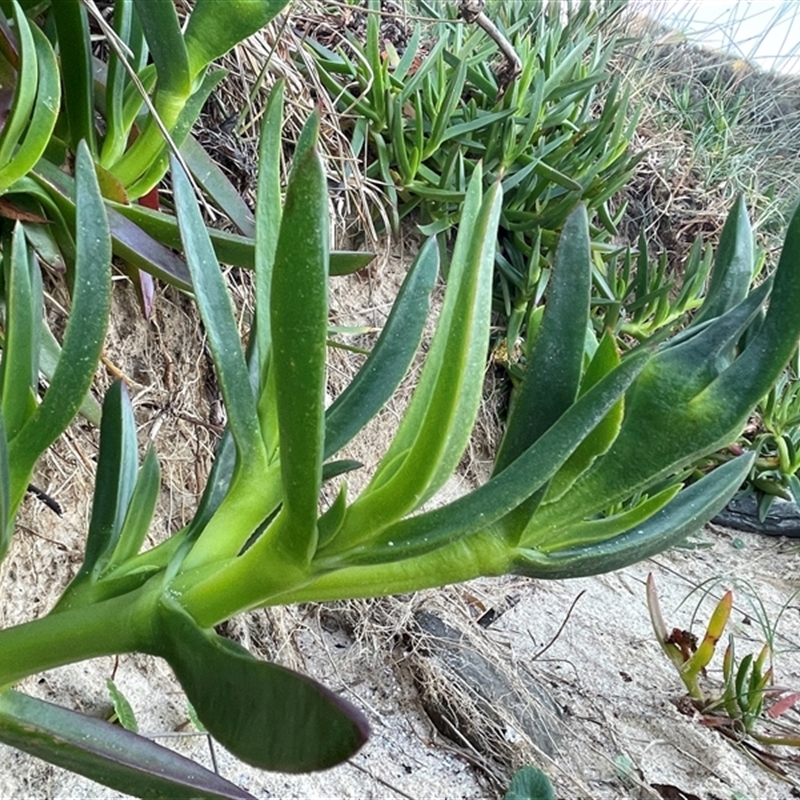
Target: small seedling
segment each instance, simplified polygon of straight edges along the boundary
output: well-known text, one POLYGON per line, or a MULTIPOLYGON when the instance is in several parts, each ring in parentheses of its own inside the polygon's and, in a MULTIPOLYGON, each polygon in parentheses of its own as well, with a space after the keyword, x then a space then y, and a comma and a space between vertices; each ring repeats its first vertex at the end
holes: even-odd
POLYGON ((733 740, 745 744, 750 740, 750 751, 763 762, 768 755, 770 768, 775 770, 774 755, 754 749, 753 744, 800 747, 800 733, 777 723, 778 718, 795 705, 800 698, 800 693, 773 684, 772 651, 771 643, 765 643, 757 655, 749 654, 737 662, 735 655, 735 637, 730 633, 722 662, 723 684, 721 691, 713 692, 704 689, 701 684, 728 622, 733 603, 733 594, 729 589, 716 604, 701 642, 691 632, 674 628, 670 631, 664 621, 656 591, 655 580, 651 572, 647 580, 647 600, 652 626, 661 647, 675 666, 687 690, 693 706, 701 715, 702 724, 716 729, 733 740))

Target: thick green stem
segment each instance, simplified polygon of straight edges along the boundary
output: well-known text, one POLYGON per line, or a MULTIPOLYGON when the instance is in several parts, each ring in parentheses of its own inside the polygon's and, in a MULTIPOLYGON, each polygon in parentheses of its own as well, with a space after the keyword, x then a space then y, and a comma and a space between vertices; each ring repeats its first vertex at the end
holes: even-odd
POLYGON ((0 689, 6 688, 31 674, 66 664, 100 656, 126 652, 152 650, 152 621, 155 617, 155 606, 161 592, 161 579, 147 584, 135 592, 93 605, 48 615, 39 619, 0 631, 0 689))
POLYGON ((255 564, 244 555, 199 582, 190 574, 180 579, 183 586, 175 585, 179 601, 202 627, 209 627, 243 610, 272 605, 378 596, 415 591, 468 580, 480 576, 497 576, 508 572, 516 553, 496 531, 486 531, 467 539, 456 541, 427 554, 394 562, 359 566, 342 566, 317 575, 309 574, 285 564, 255 564))

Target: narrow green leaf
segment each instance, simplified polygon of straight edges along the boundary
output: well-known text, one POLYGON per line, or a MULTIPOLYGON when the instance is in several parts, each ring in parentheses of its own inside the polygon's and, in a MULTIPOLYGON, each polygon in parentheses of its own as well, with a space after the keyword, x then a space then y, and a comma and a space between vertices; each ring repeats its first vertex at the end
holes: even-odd
POLYGON ((240 194, 235 188, 222 170, 201 145, 191 136, 186 136, 179 150, 188 168, 201 187, 244 236, 251 237, 255 234, 255 225, 252 213, 240 194))
MULTIPOLYGON (((338 565, 341 559, 350 564, 401 560, 426 553, 489 528, 515 509, 550 479, 591 430, 600 422, 628 388, 647 362, 649 355, 642 350, 622 362, 618 368, 601 380, 584 395, 541 437, 504 470, 482 486, 465 496, 443 507, 398 522, 388 527, 372 540, 340 557, 334 555, 331 560, 338 565)), ((333 549, 336 553, 342 550, 341 534, 333 549)))
POLYGON ((97 470, 97 480, 93 500, 91 517, 86 542, 84 562, 78 574, 78 579, 97 575, 106 564, 116 545, 135 485, 138 460, 136 426, 131 405, 124 384, 118 381, 114 383, 106 393, 103 409, 97 470))
MULTIPOLYGON (((120 53, 112 46, 109 53, 105 97, 105 110, 106 132, 100 153, 100 163, 105 165, 115 162, 122 154, 127 144, 130 131, 126 126, 123 112, 125 89, 128 83, 128 75, 123 62, 124 54, 120 53)), ((117 0, 114 5, 114 30, 125 45, 130 46, 134 30, 134 12, 132 0, 117 0)))
POLYGON ((325 458, 329 457, 343 447, 375 415, 394 392, 408 369, 419 346, 430 306, 430 297, 438 272, 438 247, 435 239, 429 239, 422 247, 409 270, 381 334, 367 360, 349 385, 326 411, 325 458))
POLYGON ((391 523, 429 498, 446 480, 455 468, 466 446, 479 405, 488 341, 492 274, 495 257, 496 233, 501 203, 501 189, 496 183, 481 204, 481 169, 476 169, 471 182, 453 255, 445 298, 437 329, 419 383, 395 437, 368 487, 350 508, 342 536, 346 539, 391 523))
MULTIPOLYGON (((114 171, 125 186, 129 198, 134 199, 144 196, 160 183, 168 169, 171 155, 163 141, 163 134, 155 125, 154 121, 149 119, 140 137, 136 139, 119 164, 115 165, 114 171)), ((178 104, 179 108, 168 127, 172 144, 180 148, 197 120, 202 109, 209 97, 228 73, 222 69, 206 72, 199 86, 195 87, 190 96, 178 104)))
POLYGON ((251 385, 229 295, 189 181, 181 166, 173 159, 172 172, 177 214, 187 263, 189 267, 198 307, 205 326, 228 416, 228 423, 235 441, 241 467, 246 470, 257 469, 263 464, 264 458, 256 410, 256 401, 251 385))
MULTIPOLYGON (((48 381, 52 379, 61 356, 61 347, 44 319, 41 330, 41 339, 39 361, 39 368, 48 381)), ((91 393, 87 393, 79 409, 80 414, 89 422, 96 427, 100 427, 101 421, 101 407, 91 393)))
POLYGON ((38 73, 39 79, 35 104, 24 137, 10 160, 0 170, 0 194, 5 192, 12 184, 27 174, 42 156, 49 143, 57 119, 60 103, 59 69, 55 54, 48 40, 38 28, 34 27, 31 31, 39 64, 38 73))
POLYGON ((674 498, 681 488, 680 484, 669 487, 651 497, 644 499, 632 507, 618 514, 572 523, 562 531, 550 533, 539 542, 535 534, 535 528, 530 533, 527 528, 522 538, 525 547, 534 547, 545 553, 550 553, 608 540, 645 522, 674 498))
POLYGON ((545 555, 537 550, 521 550, 513 569, 515 573, 539 578, 558 579, 581 577, 616 570, 653 556, 680 542, 715 516, 728 502, 745 480, 752 465, 754 454, 748 453, 721 466, 699 481, 682 490, 670 503, 641 525, 607 541, 545 555))
POLYGON ((106 684, 118 722, 123 728, 134 733, 138 733, 138 723, 130 703, 112 679, 107 679, 106 684))
MULTIPOLYGON (((154 449, 150 446, 143 462, 125 510, 125 517, 118 534, 117 542, 106 569, 108 572, 136 555, 144 542, 151 525, 160 489, 160 468, 154 449)), ((104 480, 106 474, 101 474, 97 482, 104 480)))
POLYGON ((307 677, 270 663, 255 659, 243 648, 209 630, 202 630, 180 606, 165 599, 160 606, 158 651, 170 664, 202 723, 217 740, 241 760, 260 768, 293 773, 329 768, 351 757, 366 741, 369 729, 362 715, 347 702, 307 677))
MULTIPOLYGON (((265 110, 259 145, 259 164, 256 206, 258 210, 255 233, 256 241, 254 264, 256 278, 256 332, 261 378, 262 399, 268 373, 271 338, 270 302, 273 270, 282 214, 281 195, 281 168, 284 86, 284 81, 280 80, 273 87, 265 110)), ((260 408, 262 423, 266 415, 260 408)))
POLYGON ((499 473, 543 434, 574 402, 580 385, 591 290, 591 259, 589 249, 588 215, 582 204, 567 219, 559 240, 542 323, 537 334, 521 387, 513 400, 505 435, 496 459, 494 472, 499 473))
MULTIPOLYGON (((174 219, 169 224, 174 237, 164 246, 138 224, 143 210, 135 206, 123 206, 112 203, 106 203, 107 222, 112 236, 114 254, 130 264, 147 272, 183 290, 191 290, 191 277, 185 262, 168 248, 180 248, 180 235, 174 219)), ((70 223, 69 227, 74 229, 75 211, 75 180, 46 160, 41 159, 30 174, 47 194, 48 199, 55 204, 66 220, 70 223)), ((156 215, 155 219, 164 219, 167 215, 156 215)), ((153 219, 153 217, 144 215, 144 219, 153 219)))
MULTIPOLYGON (((618 434, 622 422, 624 410, 624 399, 621 399, 609 412, 607 416, 585 439, 554 477, 545 497, 545 502, 559 498, 585 470, 589 468, 596 458, 606 452, 618 434)), ((582 379, 580 391, 581 395, 603 377, 619 365, 620 359, 616 348, 615 337, 608 331, 604 335, 582 379)))
POLYGON ((74 148, 81 139, 86 142, 92 154, 97 152, 94 112, 94 88, 92 62, 91 39, 86 8, 79 0, 65 0, 50 4, 55 23, 58 39, 60 43, 61 69, 60 71, 64 89, 64 103, 69 126, 70 143, 74 148))
POLYGON ((64 338, 62 354, 49 387, 39 407, 10 445, 10 461, 14 466, 12 489, 12 503, 15 507, 25 492, 31 471, 38 457, 61 433, 79 410, 90 385, 102 350, 110 305, 111 283, 110 259, 111 255, 110 237, 104 208, 88 147, 81 142, 77 150, 75 188, 76 192, 76 257, 71 311, 64 338))
MULTIPOLYGON (((14 0, 13 9, 19 55, 19 65, 15 76, 16 82, 11 107, 0 131, 0 166, 5 166, 12 160, 15 149, 24 130, 29 123, 34 106, 39 78, 37 52, 31 28, 25 15, 18 3, 14 0)), ((64 5, 69 6, 77 4, 77 0, 67 0, 64 5)))
POLYGON ((121 727, 10 690, 0 694, 0 741, 121 792, 145 798, 174 798, 178 800, 198 798, 213 800, 254 800, 251 795, 194 762, 121 727))
POLYGON ((711 274, 711 278, 703 305, 691 323, 696 325, 723 314, 746 297, 753 277, 754 260, 753 253, 753 233, 751 228, 743 195, 739 195, 733 208, 729 214, 724 225, 711 274))
MULTIPOLYGON (((158 93, 184 100, 188 97, 192 89, 192 76, 190 72, 189 57, 173 0, 133 0, 137 16, 145 35, 152 59, 156 66, 158 77, 158 93)), ((166 124, 171 125, 172 119, 166 124)))
POLYGON ((5 282, 6 326, 0 369, 0 406, 9 440, 13 440, 37 408, 34 392, 38 382, 38 332, 42 323, 41 296, 41 280, 34 281, 34 270, 38 270, 38 265, 33 264, 21 223, 17 223, 3 258, 6 268, 5 282))
POLYGON ((309 149, 293 166, 284 207, 272 278, 270 310, 284 503, 282 513, 286 519, 289 539, 282 544, 303 562, 312 556, 316 544, 317 505, 321 484, 325 430, 324 411, 327 316, 328 211, 327 206, 327 185, 320 158, 314 149, 309 149))
POLYGON ((3 559, 7 551, 12 531, 13 521, 13 510, 11 504, 11 475, 9 461, 8 446, 2 414, 0 414, 0 563, 3 559))

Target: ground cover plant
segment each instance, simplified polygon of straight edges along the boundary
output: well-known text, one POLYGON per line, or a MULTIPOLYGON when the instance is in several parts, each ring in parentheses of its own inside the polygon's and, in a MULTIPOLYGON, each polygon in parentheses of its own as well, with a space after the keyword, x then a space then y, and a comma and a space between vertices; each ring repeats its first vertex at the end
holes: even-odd
POLYGON ((364 176, 382 181, 394 230, 409 213, 426 234, 446 231, 458 224, 469 178, 480 161, 486 187, 502 176, 504 194, 495 283, 496 303, 508 328, 502 348, 510 365, 516 363, 515 349, 526 334, 530 309, 541 301, 558 235, 575 203, 581 200, 598 220, 591 226, 592 248, 605 251, 617 230, 609 202, 629 179, 639 156, 629 146, 637 118, 619 78, 613 80, 607 66, 617 45, 612 27, 626 4, 618 2, 574 4, 566 16, 559 4, 530 4, 508 0, 489 4, 482 15, 500 34, 492 39, 480 25, 463 23, 459 18, 475 21, 468 4, 408 7, 418 16, 408 30, 398 30, 402 17, 384 26, 378 2, 369 2, 361 13, 346 5, 335 16, 310 29, 304 41, 311 56, 303 61, 330 95, 350 140, 354 159, 364 163, 364 176), (498 50, 499 39, 518 59, 512 69, 498 50))
MULTIPOLYGON (((45 617, 0 632, 1 730, 3 740, 128 791, 234 792, 197 772, 188 789, 175 777, 146 766, 146 744, 127 745, 129 759, 100 746, 111 734, 88 734, 100 725, 21 695, 10 687, 27 674, 103 653, 145 651, 168 660, 202 721, 216 738, 249 763, 289 771, 317 769, 339 762, 360 746, 366 732, 358 714, 328 691, 295 673, 261 662, 217 636, 210 627, 241 610, 276 604, 387 594, 507 572, 546 578, 592 574, 625 565, 670 546, 722 508, 752 464, 751 454, 732 461, 687 488, 681 483, 684 468, 737 435, 751 409, 780 373, 800 333, 793 310, 800 296, 800 281, 792 254, 800 233, 800 215, 793 220, 775 277, 751 293, 738 279, 739 256, 716 260, 704 318, 668 341, 635 349, 621 358, 612 336, 592 337, 587 323, 592 279, 587 214, 580 206, 570 215, 556 255, 544 314, 489 482, 439 510, 418 511, 458 465, 478 410, 490 322, 490 291, 503 187, 497 183, 485 192, 479 170, 469 183, 461 232, 452 255, 444 304, 415 393, 394 439, 365 490, 351 501, 341 475, 357 465, 330 459, 389 398, 416 351, 436 273, 438 248, 433 240, 423 245, 380 340, 360 374, 326 412, 324 405, 329 256, 326 182, 316 150, 319 120, 312 116, 296 151, 284 205, 278 192, 282 104, 279 90, 267 109, 262 145, 256 239, 257 307, 244 352, 212 245, 185 173, 172 162, 179 229, 228 415, 228 427, 195 519, 155 548, 140 552, 159 487, 158 464, 152 450, 139 465, 131 408, 120 385, 109 390, 104 403, 97 485, 83 565, 53 610, 45 617), (321 483, 339 475, 339 496, 320 513, 321 483), (649 443, 649 459, 636 458, 643 436, 649 443)), ((7 326, 21 345, 4 348, 3 375, 22 375, 32 399, 34 340, 40 321, 34 266, 17 227, 17 249, 3 252, 8 284, 31 287, 7 306, 7 326)), ((23 485, 43 443, 33 437, 56 400, 6 405, 7 448, 0 464, 7 536, 23 485)), ((107 279, 110 237, 90 152, 78 146, 75 207, 91 221, 95 286, 107 279)))
MULTIPOLYGON (((154 294, 153 276, 188 292, 192 279, 183 259, 174 250, 181 242, 173 212, 157 188, 168 168, 169 143, 213 207, 230 221, 237 233, 214 232, 214 245, 224 262, 252 268, 254 223, 252 212, 190 132, 205 102, 227 73, 213 62, 247 37, 260 29, 286 5, 285 0, 262 0, 229 5, 223 21, 215 1, 194 3, 182 23, 172 0, 123 0, 102 12, 92 3, 71 0, 55 3, 5 1, 0 4, 0 19, 4 31, 0 59, 7 80, 4 91, 9 113, 0 135, 0 187, 4 200, 2 218, 25 221, 25 234, 46 264, 69 273, 73 270, 76 244, 74 190, 69 161, 80 140, 85 143, 98 167, 116 264, 134 281, 145 315, 151 311, 154 294), (104 50, 95 55, 92 42, 100 39, 104 50)), ((331 268, 340 273, 364 265, 370 257, 334 253, 331 268)))

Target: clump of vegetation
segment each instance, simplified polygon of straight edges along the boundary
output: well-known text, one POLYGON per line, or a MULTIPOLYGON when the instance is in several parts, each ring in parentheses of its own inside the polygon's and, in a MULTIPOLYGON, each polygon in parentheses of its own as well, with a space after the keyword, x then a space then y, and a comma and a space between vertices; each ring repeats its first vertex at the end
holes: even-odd
POLYGON ((412 211, 426 235, 446 231, 460 222, 467 185, 479 162, 486 187, 501 178, 504 196, 498 243, 495 295, 508 327, 502 351, 513 364, 515 349, 526 335, 529 311, 540 302, 551 269, 555 244, 569 214, 581 201, 600 222, 591 228, 592 248, 603 251, 617 231, 608 203, 630 178, 638 158, 629 145, 637 121, 619 77, 613 81, 607 67, 616 47, 615 37, 607 35, 625 3, 577 4, 565 17, 559 4, 493 3, 480 15, 486 24, 466 24, 455 15, 476 22, 466 4, 433 8, 419 4, 428 21, 417 21, 396 46, 382 32, 377 0, 365 6, 366 22, 349 6, 338 11, 339 16, 309 33, 304 41, 314 59, 309 65, 330 95, 349 133, 354 157, 365 164, 365 177, 382 180, 394 230, 412 211), (486 33, 487 24, 496 31, 494 38, 486 33), (505 62, 508 51, 516 61, 505 62))
POLYGON ((737 660, 736 637, 730 633, 722 664, 722 688, 715 692, 706 690, 702 681, 723 637, 733 605, 733 593, 729 590, 724 593, 712 612, 705 634, 701 640, 691 632, 675 628, 670 631, 663 618, 654 579, 651 573, 647 581, 647 603, 654 632, 661 648, 676 668, 694 708, 701 713, 701 723, 718 731, 738 744, 746 746, 753 755, 772 769, 776 769, 780 758, 777 754, 762 752, 757 745, 778 745, 795 748, 800 747, 800 731, 781 722, 780 717, 800 701, 800 693, 775 684, 773 671, 773 650, 770 642, 765 643, 756 654, 750 653, 737 660))

